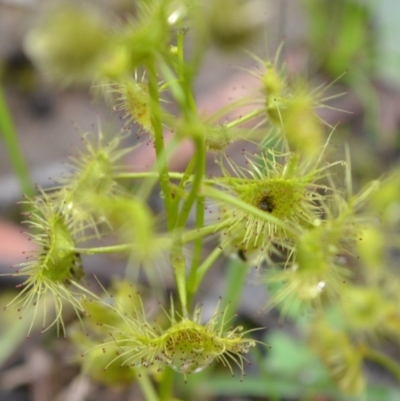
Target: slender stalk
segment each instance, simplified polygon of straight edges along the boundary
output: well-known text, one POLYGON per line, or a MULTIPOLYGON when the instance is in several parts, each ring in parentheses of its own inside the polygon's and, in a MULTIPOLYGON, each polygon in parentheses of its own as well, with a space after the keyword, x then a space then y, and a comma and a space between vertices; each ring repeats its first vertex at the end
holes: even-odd
MULTIPOLYGON (((231 112, 236 111, 242 106, 247 106, 254 101, 254 96, 250 95, 236 100, 222 107, 216 111, 210 116, 209 116, 207 120, 210 124, 214 124, 222 119, 226 119, 226 118, 231 112)), ((261 114, 265 114, 265 108, 260 108, 256 114, 256 115, 261 114)), ((232 122, 234 127, 244 121, 239 116, 239 123, 232 122)), ((252 116, 250 117, 254 117, 253 112, 251 112, 252 116)), ((248 118, 245 117, 245 121, 248 121, 248 118)))
POLYGON ((179 184, 179 187, 183 189, 186 183, 187 182, 191 179, 193 179, 192 174, 195 169, 196 163, 196 158, 192 158, 189 163, 183 175, 182 174, 181 180, 179 184))
POLYGON ((250 120, 255 117, 261 114, 261 113, 265 113, 265 110, 263 109, 256 109, 243 116, 228 123, 226 125, 227 128, 231 128, 239 125, 250 120))
POLYGON ((364 357, 379 364, 391 372, 400 384, 400 365, 393 359, 388 356, 381 353, 372 349, 367 346, 362 346, 362 350, 364 357))
POLYGON ((132 244, 121 244, 119 245, 102 247, 88 248, 75 248, 74 251, 81 254, 86 254, 90 255, 97 254, 102 254, 113 253, 124 252, 128 251, 132 249, 132 244))
MULTIPOLYGON (((179 183, 179 190, 180 190, 184 191, 184 187, 187 181, 190 179, 195 167, 196 162, 196 158, 192 157, 179 183)), ((176 221, 178 216, 179 211, 180 197, 176 196, 173 203, 173 217, 174 221, 176 221)))
POLYGON ((182 310, 183 317, 188 317, 188 311, 186 275, 186 265, 185 258, 183 254, 181 244, 176 244, 170 255, 170 260, 174 270, 179 299, 182 310))
POLYGON ((225 295, 226 300, 229 305, 227 312, 227 319, 232 318, 237 310, 241 297, 243 288, 246 282, 246 278, 248 273, 249 268, 248 265, 237 260, 231 260, 227 268, 227 273, 225 295))
POLYGON ((189 304, 192 302, 193 298, 197 291, 206 273, 221 254, 223 250, 217 246, 211 254, 209 254, 205 261, 201 265, 196 268, 192 268, 189 275, 187 283, 187 287, 189 304))
MULTIPOLYGON (((159 181, 159 173, 160 169, 165 169, 167 161, 180 142, 174 138, 165 146, 163 153, 162 151, 161 158, 157 157, 157 163, 152 167, 152 171, 148 172, 149 176, 143 181, 141 186, 138 189, 136 194, 138 198, 147 199, 150 195, 154 187, 159 181)), ((171 208, 168 212, 169 214, 168 216, 170 221, 174 221, 171 215, 171 208)), ((136 174, 135 172, 131 174, 136 174)), ((167 173, 170 175, 170 172, 167 173)), ((129 173, 126 174, 129 175, 129 173)))
POLYGON ((31 197, 35 192, 25 161, 24 157, 19 146, 16 131, 11 116, 7 107, 5 99, 1 85, 0 86, 0 133, 2 135, 7 151, 10 156, 12 166, 19 181, 22 191, 31 197))
POLYGON ((187 197, 184 202, 180 213, 177 221, 176 228, 182 228, 185 224, 188 218, 191 209, 197 198, 199 194, 204 175, 205 175, 206 153, 205 145, 202 138, 195 138, 196 148, 196 170, 191 189, 187 197))
POLYGON ((137 381, 145 397, 146 401, 160 401, 160 399, 157 394, 147 374, 143 374, 139 377, 137 381))
MULTIPOLYGON (((170 231, 174 230, 173 247, 170 256, 170 260, 173 267, 183 316, 188 316, 187 303, 186 272, 186 263, 183 254, 183 248, 182 233, 186 224, 190 211, 197 198, 202 181, 205 174, 205 146, 201 138, 194 138, 196 146, 196 153, 189 164, 179 184, 179 189, 183 189, 192 172, 195 168, 195 174, 193 180, 193 184, 189 193, 184 200, 181 210, 179 210, 180 200, 178 197, 174 201, 171 197, 168 207, 168 226, 170 231)), ((181 101, 179 103, 182 115, 185 121, 190 123, 197 119, 197 108, 193 96, 191 88, 191 77, 189 76, 184 57, 184 32, 180 31, 177 38, 177 61, 175 65, 179 85, 171 93, 178 95, 181 101)), ((169 73, 169 69, 164 66, 163 72, 169 73)), ((171 194, 169 187, 168 197, 171 194)))
MULTIPOLYGON (((159 173, 155 171, 150 171, 148 172, 128 172, 113 174, 112 178, 117 180, 118 179, 158 179, 159 173)), ((170 179, 179 180, 185 179, 184 183, 193 181, 194 176, 186 170, 184 173, 172 172, 168 173, 170 179)), ((203 179, 203 183, 212 184, 222 180, 222 176, 217 178, 211 178, 203 179)), ((230 180, 236 179, 235 177, 231 177, 230 180)), ((243 179, 237 178, 238 181, 243 179)))
POLYGON ((184 108, 185 102, 185 94, 174 71, 172 70, 170 65, 166 62, 164 60, 160 60, 159 67, 162 73, 164 78, 168 85, 164 85, 171 91, 171 94, 181 109, 184 108))
POLYGON ((171 200, 170 181, 164 146, 164 141, 161 120, 161 110, 159 98, 157 74, 156 69, 153 63, 149 63, 147 67, 148 75, 149 94, 150 94, 152 110, 152 123, 154 131, 154 142, 157 160, 157 163, 161 188, 164 194, 164 202, 167 218, 168 228, 172 230, 172 223, 168 212, 171 208, 171 200))
MULTIPOLYGON (((192 206, 196 200, 201 183, 205 174, 206 151, 203 139, 201 138, 193 138, 196 146, 196 150, 195 157, 192 158, 181 181, 180 186, 182 188, 192 172, 195 171, 192 188, 184 202, 176 223, 175 228, 178 229, 183 228, 187 220, 192 206)), ((177 40, 177 49, 178 55, 177 72, 180 85, 184 93, 184 98, 185 102, 181 105, 182 113, 186 121, 188 122, 197 120, 197 107, 193 97, 191 85, 191 77, 188 73, 187 67, 184 56, 184 32, 182 29, 178 31, 177 40)))
POLYGON ((208 235, 213 234, 219 231, 220 231, 229 225, 228 221, 223 223, 218 223, 202 227, 202 228, 192 230, 187 232, 182 235, 182 243, 185 244, 194 241, 198 238, 202 238, 208 235))
POLYGON ((172 400, 174 377, 175 373, 174 373, 173 369, 164 369, 161 381, 159 385, 159 392, 160 400, 163 401, 168 401, 172 400))
MULTIPOLYGON (((132 244, 120 244, 118 245, 102 247, 82 248, 74 248, 74 251, 81 254, 85 254, 89 255, 100 254, 116 253, 130 251, 132 248, 132 244)), ((214 233, 226 227, 226 224, 217 223, 213 225, 207 226, 200 229, 195 229, 186 233, 182 235, 182 244, 186 244, 195 240, 214 233)))
MULTIPOLYGON (((113 175, 114 180, 115 179, 141 179, 154 178, 158 178, 160 173, 151 171, 148 172, 134 172, 118 173, 113 175)), ((171 179, 175 179, 180 180, 184 175, 183 173, 171 172, 169 172, 169 176, 171 179)))
MULTIPOLYGON (((203 237, 198 237, 194 242, 193 254, 189 277, 190 279, 190 275, 196 276, 196 272, 199 266, 201 259, 202 248, 203 242, 203 237)), ((200 229, 200 228, 204 226, 204 197, 200 197, 197 199, 196 210, 196 227, 200 229)))
POLYGON ((184 39, 185 35, 182 29, 178 32, 177 39, 178 63, 178 77, 185 95, 185 102, 189 107, 185 108, 181 111, 192 112, 197 113, 197 107, 193 97, 193 94, 191 89, 192 83, 192 74, 188 74, 188 65, 185 61, 184 52, 184 39))
POLYGON ((181 303, 183 316, 188 316, 187 307, 186 267, 185 260, 183 254, 182 247, 183 247, 181 231, 184 227, 186 223, 192 206, 196 200, 200 189, 205 172, 205 145, 201 138, 195 139, 196 145, 196 171, 192 187, 187 197, 184 201, 175 226, 174 245, 174 250, 172 251, 170 259, 174 269, 179 296, 181 303))
POLYGON ((182 31, 178 31, 177 38, 177 49, 178 69, 178 73, 179 79, 181 82, 181 84, 184 84, 186 80, 185 79, 184 68, 185 64, 184 53, 184 35, 182 31))

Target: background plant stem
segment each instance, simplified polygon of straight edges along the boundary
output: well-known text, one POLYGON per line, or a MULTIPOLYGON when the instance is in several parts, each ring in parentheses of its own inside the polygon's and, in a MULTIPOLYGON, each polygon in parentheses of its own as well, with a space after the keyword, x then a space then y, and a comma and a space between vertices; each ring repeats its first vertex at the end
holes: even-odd
POLYGON ((8 153, 10 157, 12 166, 19 181, 22 191, 29 196, 33 195, 35 191, 26 165, 24 157, 19 146, 16 131, 9 111, 7 106, 1 85, 0 86, 0 133, 2 136, 8 153))

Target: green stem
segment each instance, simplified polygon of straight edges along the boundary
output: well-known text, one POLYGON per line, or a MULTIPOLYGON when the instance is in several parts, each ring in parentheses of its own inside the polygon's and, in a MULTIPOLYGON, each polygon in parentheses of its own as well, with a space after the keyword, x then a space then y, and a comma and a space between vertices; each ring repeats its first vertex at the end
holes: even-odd
POLYGON ((186 265, 185 258, 182 251, 182 246, 178 243, 171 252, 170 256, 170 260, 174 270, 176 283, 183 317, 188 317, 188 312, 187 302, 186 265))
POLYGON ((31 196, 35 193, 25 161, 24 157, 19 146, 16 131, 11 116, 7 107, 1 84, 0 86, 0 133, 3 137, 7 151, 10 156, 12 166, 19 181, 22 190, 27 196, 31 196))
POLYGON ((229 222, 226 222, 222 223, 218 223, 202 227, 203 228, 194 229, 183 234, 182 235, 182 243, 185 244, 194 241, 198 238, 202 238, 211 234, 213 234, 219 231, 220 231, 229 225, 229 222))
POLYGON ((169 84, 165 86, 170 90, 171 94, 181 109, 185 108, 184 107, 185 101, 185 94, 182 87, 179 83, 179 79, 176 77, 175 72, 173 72, 169 64, 162 59, 159 64, 160 71, 161 71, 165 80, 169 84))
POLYGON ((147 374, 143 374, 139 377, 137 381, 145 397, 146 401, 160 401, 160 399, 157 394, 147 374))
MULTIPOLYGON (((150 171, 148 172, 130 172, 114 174, 113 177, 115 179, 139 179, 154 178, 158 178, 160 173, 156 172, 150 171)), ((175 179, 180 180, 184 175, 183 173, 171 172, 169 172, 169 176, 171 179, 175 179)))
MULTIPOLYGON (((199 267, 201 259, 202 248, 203 242, 203 237, 198 237, 194 242, 192 262, 189 275, 189 281, 191 276, 196 276, 196 272, 199 267)), ((197 199, 196 212, 196 227, 199 229, 204 226, 204 197, 200 197, 197 199)), ((190 297, 190 292, 189 295, 190 297)))
MULTIPOLYGON (((152 171, 139 173, 131 173, 132 175, 139 174, 148 174, 147 178, 143 181, 141 186, 137 190, 136 196, 141 199, 147 199, 150 195, 155 186, 159 181, 159 173, 160 169, 168 168, 166 165, 167 161, 175 150, 179 143, 174 137, 165 147, 159 158, 157 155, 157 163, 152 167, 152 171)), ((168 217, 170 221, 174 221, 171 217, 171 208, 168 212, 168 217)), ((127 173, 125 178, 129 178, 129 173, 127 173)), ((171 172, 168 172, 169 177, 170 176, 171 172)), ((144 176, 140 178, 145 178, 144 176)))
POLYGON ((197 291, 206 273, 221 254, 223 250, 217 246, 211 254, 209 254, 205 261, 201 265, 194 269, 192 268, 189 275, 187 283, 188 294, 189 304, 192 302, 193 298, 197 291))
POLYGON ((178 32, 177 39, 178 63, 178 67, 177 71, 179 80, 185 96, 185 104, 182 111, 191 113, 192 112, 197 113, 197 107, 193 97, 192 88, 192 74, 189 73, 188 68, 189 64, 185 62, 184 51, 184 40, 185 36, 182 30, 178 32))
POLYGON ((167 221, 169 230, 172 230, 172 223, 168 212, 171 208, 171 201, 170 182, 164 146, 164 142, 161 118, 161 108, 159 98, 158 84, 156 68, 152 62, 147 65, 149 92, 151 101, 152 117, 152 124, 154 131, 154 143, 156 154, 160 185, 164 195, 164 204, 167 217, 167 221))
POLYGON ((186 276, 186 267, 185 260, 182 249, 183 245, 181 232, 186 223, 192 206, 197 199, 199 190, 201 186, 203 177, 205 172, 205 147, 201 138, 196 140, 196 148, 197 150, 195 158, 197 162, 195 175, 192 187, 189 193, 184 201, 175 226, 175 231, 173 245, 174 249, 171 253, 170 259, 174 269, 179 296, 182 308, 183 316, 187 316, 187 299, 186 276))
MULTIPOLYGON (((227 224, 216 224, 189 231, 182 235, 182 244, 186 244, 195 240, 216 232, 225 228, 227 224)), ((90 255, 97 254, 101 254, 116 253, 130 251, 132 248, 132 244, 118 244, 120 245, 102 247, 84 248, 74 248, 74 251, 81 254, 86 254, 90 255)))
POLYGON ((170 401, 172 400, 174 377, 175 374, 173 369, 169 368, 168 368, 164 370, 163 369, 163 373, 161 381, 159 387, 159 394, 161 401, 170 401))
POLYGON ((177 34, 177 49, 178 69, 177 68, 178 76, 182 86, 185 82, 184 65, 185 67, 184 50, 184 35, 183 33, 180 29, 177 34))
POLYGON ((241 297, 243 288, 246 282, 246 279, 248 272, 249 267, 246 264, 236 260, 232 260, 228 265, 227 270, 226 286, 225 295, 227 305, 229 305, 226 316, 228 320, 233 317, 238 309, 238 307, 241 297))
MULTIPOLYGON (((254 96, 246 96, 230 103, 222 107, 215 112, 207 118, 207 122, 212 125, 222 120, 226 120, 226 117, 232 112, 237 111, 240 107, 244 106, 248 106, 250 104, 254 102, 254 96)), ((240 124, 250 119, 255 116, 265 114, 265 108, 259 108, 255 113, 251 112, 251 115, 248 119, 245 114, 243 121, 242 116, 226 125, 233 124, 230 126, 235 126, 240 124)))
POLYGON ((366 358, 379 364, 391 372, 400 384, 400 365, 393 359, 379 352, 369 348, 368 346, 362 346, 362 352, 365 358, 366 358))
MULTIPOLYGON (((147 172, 127 172, 114 174, 111 178, 118 179, 158 179, 160 173, 153 171, 147 172)), ((185 173, 169 172, 169 178, 172 179, 181 180, 185 177, 184 183, 193 181, 194 176, 186 170, 185 173)), ((203 183, 212 184, 217 183, 223 179, 219 177, 217 178, 203 179, 203 183)), ((243 181, 243 179, 239 178, 237 180, 243 181)), ((232 179, 236 179, 233 176, 232 179)), ((194 165, 196 162, 194 160, 194 165)), ((175 142, 174 145, 175 148, 175 142)))
MULTIPOLYGON (((199 192, 205 172, 206 151, 203 138, 193 137, 196 147, 196 153, 189 164, 183 176, 179 185, 180 190, 184 188, 185 183, 189 178, 191 173, 195 168, 195 173, 192 186, 187 196, 185 196, 181 210, 179 210, 180 200, 178 197, 175 201, 171 199, 171 208, 168 210, 169 230, 172 226, 174 230, 173 247, 170 256, 170 260, 173 267, 183 316, 188 316, 187 299, 186 274, 186 262, 183 253, 182 233, 185 226, 191 209, 198 196, 199 192)), ((182 97, 180 105, 182 115, 187 124, 197 120, 197 108, 193 96, 191 88, 191 79, 186 68, 184 56, 184 37, 182 32, 178 32, 177 42, 178 56, 176 69, 178 77, 179 86, 183 91, 176 89, 172 92, 182 97)), ((168 68, 164 68, 165 72, 168 72, 168 68)))
MULTIPOLYGON (((192 262, 190 270, 190 275, 194 274, 196 269, 200 262, 201 257, 202 245, 202 238, 204 238, 200 236, 195 239, 192 262)), ((204 197, 197 197, 196 214, 196 228, 199 229, 203 228, 204 224, 204 197)), ((190 178, 192 173, 196 166, 197 158, 192 158, 179 185, 179 187, 183 189, 186 183, 190 178)))
POLYGON ((181 178, 179 185, 180 188, 183 189, 186 183, 187 182, 191 179, 193 179, 192 174, 195 169, 196 163, 196 158, 192 157, 184 173, 181 178))
POLYGON ((187 197, 183 203, 181 211, 179 215, 178 220, 175 227, 179 229, 180 228, 184 227, 187 220, 192 207, 198 196, 205 173, 206 157, 206 152, 205 145, 202 138, 195 138, 196 148, 196 170, 191 189, 187 197))
MULTIPOLYGON (((184 173, 181 178, 178 189, 184 191, 184 187, 187 181, 191 178, 192 178, 191 174, 192 174, 196 164, 196 158, 192 157, 184 173)), ((177 221, 177 217, 179 212, 179 206, 181 198, 178 196, 174 199, 173 208, 173 217, 174 221, 177 221)))
POLYGON ((91 255, 96 254, 100 254, 115 253, 128 251, 132 249, 132 244, 119 244, 121 245, 109 246, 105 247, 87 248, 75 248, 74 251, 81 254, 86 254, 91 255))
POLYGON ((184 201, 175 226, 175 232, 173 244, 174 249, 171 254, 171 262, 174 268, 178 292, 182 308, 183 317, 188 315, 187 302, 186 271, 186 267, 185 260, 182 249, 183 247, 182 236, 181 232, 187 221, 191 208, 197 197, 205 170, 205 149, 202 139, 197 142, 198 151, 196 155, 196 159, 198 162, 196 172, 191 190, 184 201))
POLYGON ((255 117, 256 117, 262 113, 266 113, 264 109, 256 109, 243 116, 228 123, 226 125, 227 128, 231 128, 239 125, 250 120, 255 117))
MULTIPOLYGON (((197 197, 200 186, 205 174, 206 155, 206 151, 203 139, 196 137, 194 139, 196 150, 195 156, 191 160, 180 183, 180 188, 183 188, 193 171, 195 170, 195 174, 191 190, 184 202, 176 222, 175 228, 179 229, 184 227, 191 209, 197 197)), ((187 123, 192 122, 197 120, 197 107, 193 97, 191 77, 187 70, 187 66, 184 55, 184 30, 179 30, 177 37, 177 46, 178 56, 177 71, 179 82, 184 94, 184 103, 180 105, 182 114, 187 123)), ((178 208, 179 201, 175 202, 178 208)))

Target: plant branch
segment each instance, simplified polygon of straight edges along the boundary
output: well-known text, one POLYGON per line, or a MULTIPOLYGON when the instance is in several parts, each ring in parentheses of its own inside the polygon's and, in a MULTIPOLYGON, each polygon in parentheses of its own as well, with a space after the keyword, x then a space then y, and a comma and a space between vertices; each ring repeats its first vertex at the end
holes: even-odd
POLYGON ((189 275, 187 284, 189 303, 191 303, 206 273, 221 254, 223 249, 216 247, 212 253, 208 255, 205 261, 199 266, 195 269, 192 268, 189 275))
POLYGON ((171 208, 171 200, 170 181, 164 146, 164 141, 161 120, 161 110, 159 96, 157 74, 155 66, 152 62, 147 65, 149 92, 151 98, 152 120, 152 124, 154 131, 154 142, 156 154, 160 185, 164 195, 164 202, 167 218, 168 226, 170 230, 172 227, 172 223, 168 212, 171 208))
POLYGON ((119 245, 102 247, 86 248, 74 248, 74 251, 81 254, 93 255, 94 254, 104 254, 113 253, 124 252, 128 251, 132 249, 132 244, 121 244, 119 245))
POLYGON ((393 359, 388 356, 381 353, 372 349, 367 346, 362 346, 362 352, 365 358, 366 358, 379 364, 391 372, 400 384, 400 365, 393 359))

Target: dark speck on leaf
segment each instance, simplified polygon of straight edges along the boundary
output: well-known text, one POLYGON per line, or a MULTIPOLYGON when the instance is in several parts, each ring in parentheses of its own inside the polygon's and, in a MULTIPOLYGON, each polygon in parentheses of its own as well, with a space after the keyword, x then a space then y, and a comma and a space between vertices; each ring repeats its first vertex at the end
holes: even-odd
POLYGON ((247 256, 246 258, 245 251, 243 249, 239 249, 237 255, 238 253, 238 256, 241 260, 245 262, 247 261, 247 256))
POLYGON ((274 204, 270 196, 265 196, 259 201, 258 207, 262 210, 271 213, 274 209, 274 204))

